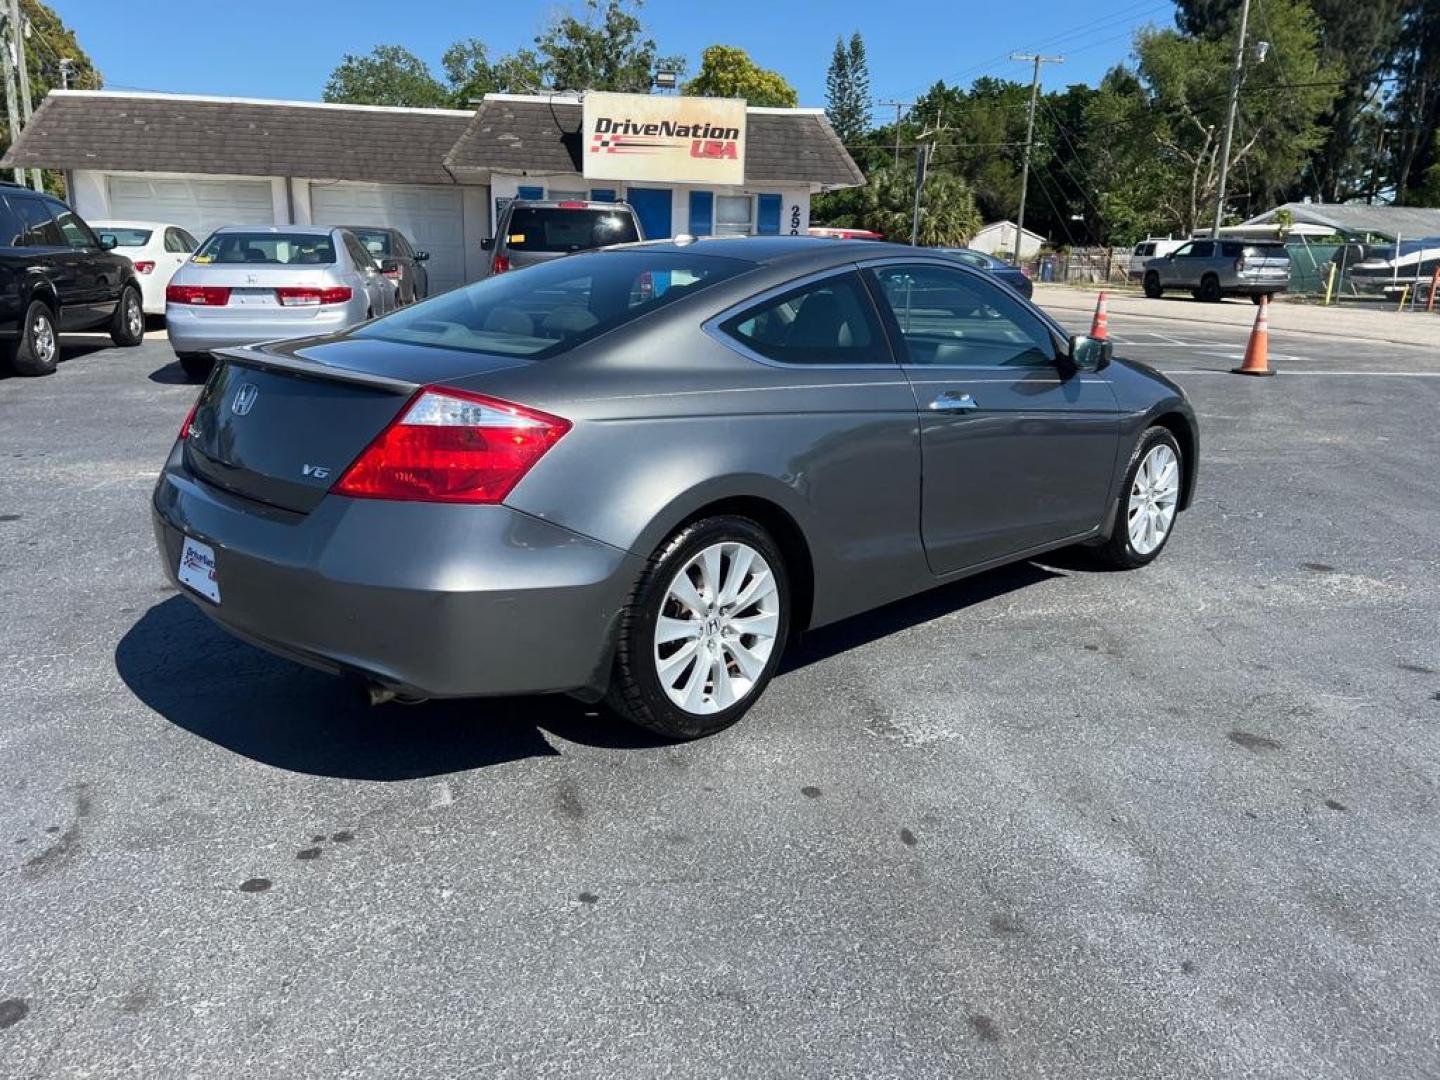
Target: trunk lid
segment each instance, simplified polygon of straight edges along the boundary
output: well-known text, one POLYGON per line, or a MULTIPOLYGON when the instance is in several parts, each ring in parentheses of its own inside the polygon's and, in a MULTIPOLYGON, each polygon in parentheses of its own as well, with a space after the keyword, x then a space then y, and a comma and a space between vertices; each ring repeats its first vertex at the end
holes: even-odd
POLYGON ((216 355, 220 363, 202 393, 183 453, 187 469, 201 480, 235 494, 302 514, 316 507, 346 468, 405 406, 421 385, 440 384, 471 375, 529 364, 516 359, 371 340, 344 338, 290 342, 265 348, 221 350, 216 355))

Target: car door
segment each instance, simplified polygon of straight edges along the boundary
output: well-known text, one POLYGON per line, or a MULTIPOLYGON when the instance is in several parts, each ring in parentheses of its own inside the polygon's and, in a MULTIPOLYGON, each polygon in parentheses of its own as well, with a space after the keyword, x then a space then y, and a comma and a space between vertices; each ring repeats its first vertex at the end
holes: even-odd
POLYGON ((350 232, 342 233, 346 249, 359 283, 368 296, 370 309, 376 316, 389 312, 395 305, 395 290, 389 279, 385 278, 369 251, 350 232))
POLYGON ((941 576, 999 561, 1088 532, 1101 521, 1112 481, 1119 436, 1119 408, 1104 374, 1065 373, 1061 366, 1061 343, 1057 332, 1034 310, 978 272, 948 264, 902 261, 869 264, 865 274, 885 317, 919 408, 922 458, 921 532, 931 570, 941 576))
POLYGON ((78 311, 71 311, 76 318, 75 325, 95 326, 111 318, 119 299, 126 261, 102 248, 98 238, 84 221, 67 207, 53 199, 44 199, 44 204, 51 214, 68 250, 65 257, 73 268, 76 302, 72 307, 83 307, 85 314, 81 323, 78 311))
POLYGON ((77 279, 77 268, 71 258, 70 249, 43 200, 39 196, 9 192, 5 197, 21 222, 20 245, 27 249, 28 263, 54 287, 60 307, 59 320, 61 330, 77 329, 86 325, 90 314, 81 304, 83 293, 77 279))
POLYGON ((1180 266, 1183 277, 1179 284, 1189 288, 1198 288, 1205 273, 1212 269, 1211 262, 1214 254, 1215 244, 1211 241, 1192 241, 1176 253, 1176 262, 1180 266))

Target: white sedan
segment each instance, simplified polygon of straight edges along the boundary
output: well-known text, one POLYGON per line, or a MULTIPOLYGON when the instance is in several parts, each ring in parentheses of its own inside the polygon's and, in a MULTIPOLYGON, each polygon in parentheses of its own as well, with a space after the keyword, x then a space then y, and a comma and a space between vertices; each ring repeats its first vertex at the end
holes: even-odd
POLYGON ((89 222, 104 243, 109 238, 115 239, 114 251, 129 258, 135 266, 142 291, 143 309, 148 316, 165 314, 166 289, 175 273, 199 244, 189 232, 177 225, 154 222, 103 220, 89 222))

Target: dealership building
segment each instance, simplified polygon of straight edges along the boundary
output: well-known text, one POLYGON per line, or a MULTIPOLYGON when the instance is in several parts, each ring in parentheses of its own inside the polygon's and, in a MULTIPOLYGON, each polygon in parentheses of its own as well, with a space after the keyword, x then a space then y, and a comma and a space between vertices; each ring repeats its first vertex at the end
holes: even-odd
POLYGON ((634 205, 647 236, 804 233, 812 194, 862 184, 865 180, 819 109, 748 108, 740 101, 655 95, 487 95, 476 111, 398 108, 108 91, 51 91, 0 165, 63 170, 71 204, 86 220, 129 219, 179 224, 199 237, 226 224, 393 225, 429 254, 433 287, 450 288, 481 276, 498 209, 510 198, 623 199, 634 205))

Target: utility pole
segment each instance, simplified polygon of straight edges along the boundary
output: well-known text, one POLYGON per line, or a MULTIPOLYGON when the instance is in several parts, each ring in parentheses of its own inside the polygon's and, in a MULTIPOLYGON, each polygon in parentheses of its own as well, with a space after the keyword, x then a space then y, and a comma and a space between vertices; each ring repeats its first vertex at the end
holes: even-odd
POLYGON ((1240 22, 1234 58, 1226 124, 1223 135, 1215 213, 1211 235, 1212 239, 1218 238, 1223 218, 1223 213, 1233 132, 1243 71, 1245 41, 1247 31, 1250 0, 1242 0, 1240 22))
POLYGON ((1009 58, 1013 61, 1032 61, 1034 66, 1028 112, 1027 131, 1023 161, 1018 217, 1014 253, 1014 261, 1018 266, 1024 232, 1024 226, 1035 115, 1040 82, 1041 66, 1045 63, 1061 63, 1065 59, 1061 56, 1044 56, 1037 54, 1012 53, 1009 58))
MULTIPOLYGON (((7 112, 12 145, 18 136, 20 129, 19 115, 17 108, 17 93, 11 41, 13 34, 13 27, 7 12, 0 12, 0 24, 3 24, 3 36, 0 36, 0 62, 3 62, 7 112)), ((18 167, 13 170, 14 181, 18 184, 24 184, 24 170, 18 167)))
POLYGON ((898 101, 880 101, 875 104, 881 107, 892 107, 896 108, 894 162, 898 166, 900 153, 900 125, 903 109, 913 107, 914 103, 898 101))
MULTIPOLYGON (((25 34, 25 21, 21 13, 20 0, 9 0, 11 39, 15 56, 14 62, 18 73, 23 124, 28 127, 32 113, 31 93, 24 42, 25 34)), ((30 172, 31 176, 31 186, 38 191, 43 185, 40 170, 32 168, 30 172)))

